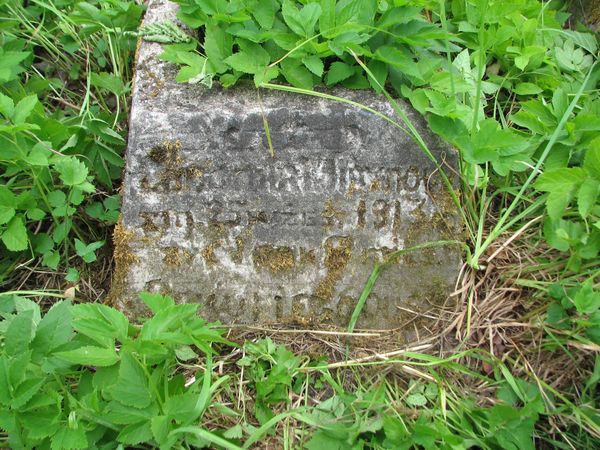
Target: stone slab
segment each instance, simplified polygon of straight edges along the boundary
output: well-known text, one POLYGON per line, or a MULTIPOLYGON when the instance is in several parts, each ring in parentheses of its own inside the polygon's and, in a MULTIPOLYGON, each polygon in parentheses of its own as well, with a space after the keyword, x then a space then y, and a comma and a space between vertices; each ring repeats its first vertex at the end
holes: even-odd
MULTIPOLYGON (((376 115, 344 103, 263 89, 259 96, 255 88, 212 89, 174 82, 176 68, 157 59, 161 45, 143 42, 139 51, 133 98, 123 194, 122 223, 115 238, 118 269, 113 297, 130 314, 143 311, 136 294, 143 290, 170 294, 179 301, 203 303, 203 315, 227 323, 292 322, 311 327, 325 322, 345 327, 374 265, 392 251, 424 242, 458 237, 461 232, 459 217, 431 162, 408 136, 376 115), (276 156, 270 155, 262 117, 267 119, 276 156)), ((405 310, 424 311, 445 302, 454 285, 460 265, 460 252, 448 247, 407 254, 382 274, 369 299, 358 324, 362 328, 392 329, 416 318, 405 310)), ((416 112, 402 104, 438 158, 454 169, 457 155, 433 136, 416 112)), ((372 93, 337 89, 332 93, 359 102, 393 117, 394 112, 384 97, 372 93)), ((168 2, 151 0, 145 23, 173 16, 174 6, 168 2)))

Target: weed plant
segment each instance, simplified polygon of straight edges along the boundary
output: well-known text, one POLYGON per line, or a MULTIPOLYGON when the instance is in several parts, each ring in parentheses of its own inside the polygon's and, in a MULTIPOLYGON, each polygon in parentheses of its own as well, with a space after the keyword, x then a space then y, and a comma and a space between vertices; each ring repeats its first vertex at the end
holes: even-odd
MULTIPOLYGON (((15 281, 24 270, 53 270, 73 284, 96 258, 118 216, 119 199, 115 189, 120 179, 136 31, 144 7, 132 1, 0 1, 0 283, 10 291, 0 295, 0 439, 0 446, 12 448, 299 448, 318 449, 473 448, 599 448, 600 310, 598 254, 600 250, 600 124, 598 38, 587 29, 567 27, 568 14, 562 2, 529 0, 305 0, 179 0, 179 18, 192 34, 169 22, 140 29, 140 36, 164 44, 163 59, 180 65, 177 81, 230 87, 247 76, 261 89, 279 89, 345 101, 312 89, 320 85, 372 90, 388 97, 398 117, 386 117, 433 157, 395 99, 405 97, 459 153, 461 192, 451 191, 468 233, 456 315, 440 316, 444 331, 414 347, 363 356, 354 327, 378 275, 392 259, 376 267, 358 303, 347 333, 305 334, 305 340, 325 341, 339 361, 330 363, 288 340, 288 348, 277 343, 286 332, 267 339, 244 335, 234 343, 220 326, 199 319, 195 305, 177 305, 167 296, 141 294, 152 316, 136 323, 104 304, 59 302, 62 292, 23 291, 15 281)), ((444 175, 443 161, 435 161, 444 175)))

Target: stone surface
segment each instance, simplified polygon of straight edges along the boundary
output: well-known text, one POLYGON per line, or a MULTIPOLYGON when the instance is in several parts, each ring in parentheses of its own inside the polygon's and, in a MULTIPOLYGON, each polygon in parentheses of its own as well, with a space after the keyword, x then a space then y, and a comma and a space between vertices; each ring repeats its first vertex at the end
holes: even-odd
MULTIPOLYGON (((137 314, 142 309, 136 293, 143 290, 168 293, 180 301, 203 303, 203 315, 226 323, 293 322, 308 326, 327 322, 345 327, 374 265, 392 251, 428 241, 459 237, 459 217, 432 164, 408 136, 378 116, 346 104, 312 97, 262 90, 260 101, 255 88, 209 89, 195 85, 181 85, 173 81, 177 68, 156 59, 161 50, 158 44, 142 43, 139 53, 131 117, 123 198, 122 223, 115 238, 118 268, 113 296, 123 308, 137 314), (269 153, 262 115, 267 119, 276 156, 269 153)), ((459 249, 447 247, 408 254, 383 272, 366 305, 358 325, 363 328, 394 328, 417 319, 405 310, 424 311, 445 301, 454 284, 460 264, 459 249)), ((456 166, 456 155, 431 135, 418 115, 403 105, 437 157, 451 167, 456 166)), ((394 112, 384 98, 371 92, 339 90, 332 92, 393 116, 394 112)), ((151 1, 146 21, 162 20, 174 13, 172 4, 151 1)))

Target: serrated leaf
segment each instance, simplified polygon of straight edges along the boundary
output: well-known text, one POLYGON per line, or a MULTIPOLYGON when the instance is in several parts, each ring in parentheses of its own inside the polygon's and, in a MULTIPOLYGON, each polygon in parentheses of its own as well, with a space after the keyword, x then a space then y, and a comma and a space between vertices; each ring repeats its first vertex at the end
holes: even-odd
POLYGON ((8 119, 8 118, 12 117, 14 110, 14 104, 13 99, 1 93, 0 94, 0 112, 4 117, 8 119))
POLYGON ((143 292, 138 294, 140 298, 153 313, 157 313, 168 308, 175 305, 174 299, 169 296, 156 293, 143 292))
POLYGON ((323 72, 324 68, 323 61, 316 55, 312 55, 302 59, 303 64, 314 74, 320 78, 322 77, 323 72))
POLYGON ((152 395, 148 386, 148 381, 142 368, 139 361, 128 351, 123 351, 121 357, 121 364, 119 370, 119 377, 117 382, 110 390, 112 397, 125 405, 137 408, 144 408, 150 405, 152 401, 152 395))
POLYGON ((147 421, 129 425, 122 429, 117 438, 118 441, 124 444, 131 445, 136 445, 142 443, 151 441, 153 436, 152 433, 150 421, 147 421))
POLYGON ((513 89, 513 92, 519 95, 534 95, 543 92, 541 88, 535 84, 526 82, 517 84, 513 89))
POLYGON ((37 94, 32 94, 22 99, 15 105, 14 110, 12 116, 12 120, 14 124, 18 125, 24 123, 31 113, 38 102, 37 94))
POLYGON ((57 431, 57 433, 51 438, 51 450, 61 450, 84 449, 88 448, 88 442, 85 428, 82 426, 74 429, 66 426, 57 431))
POLYGON ((119 357, 114 348, 106 348, 94 346, 83 346, 77 349, 68 351, 58 352, 53 355, 57 357, 73 364, 96 366, 102 367, 107 366, 111 366, 119 361, 119 357))
POLYGON ((592 178, 587 178, 581 185, 577 194, 577 201, 579 214, 585 219, 596 204, 600 190, 600 180, 592 178))
POLYGON ((74 157, 65 157, 58 160, 54 165, 59 174, 60 178, 66 186, 74 186, 83 183, 86 179, 88 175, 88 169, 83 162, 74 157))
POLYGON ((228 57, 224 61, 235 70, 246 73, 255 74, 260 71, 264 71, 269 63, 270 57, 266 51, 259 47, 261 51, 257 51, 252 54, 242 51, 236 53, 228 57))
POLYGON ((96 303, 74 305, 72 309, 73 317, 73 326, 75 330, 95 340, 105 347, 112 347, 116 338, 122 343, 127 339, 129 324, 128 320, 123 313, 115 309, 105 305, 96 303))
POLYGON ((280 63, 281 71, 288 82, 294 86, 305 89, 312 89, 314 84, 313 74, 296 60, 292 60, 288 58, 284 60, 280 63))
POLYGON ((34 310, 26 310, 12 319, 6 331, 4 338, 4 350, 7 355, 17 355, 26 352, 35 332, 34 323, 34 310))
POLYGON ((311 37, 314 33, 315 26, 322 12, 321 7, 318 3, 308 3, 299 10, 291 0, 284 0, 282 6, 282 13, 285 23, 289 26, 292 31, 298 35, 306 37, 311 37))
POLYGON ((22 214, 13 217, 9 222, 1 237, 2 241, 8 250, 13 251, 22 251, 27 249, 28 239, 27 230, 24 223, 22 214))
POLYGON ((593 279, 588 279, 579 290, 575 296, 573 300, 576 308, 579 313, 586 314, 590 314, 596 312, 600 307, 600 293, 594 291, 593 286, 593 279))
POLYGON ((347 64, 339 61, 335 61, 330 67, 327 73, 325 80, 328 86, 332 86, 348 78, 354 74, 354 68, 347 64))
POLYGON ((273 27, 274 22, 276 13, 279 8, 278 2, 275 0, 260 0, 255 3, 253 8, 252 13, 262 29, 269 30, 273 27))
POLYGON ((46 355, 60 346, 65 344, 71 340, 72 336, 72 319, 71 304, 67 301, 60 301, 52 306, 42 319, 38 325, 35 336, 31 344, 34 354, 46 355))
POLYGON ((585 157, 583 166, 586 171, 593 177, 600 180, 600 137, 594 140, 587 151, 585 157))
POLYGON ((214 25, 207 25, 205 30, 205 36, 204 47, 206 55, 209 59, 217 73, 221 73, 227 71, 228 67, 223 61, 227 58, 232 55, 232 51, 233 39, 231 35, 223 30, 221 27, 214 25))

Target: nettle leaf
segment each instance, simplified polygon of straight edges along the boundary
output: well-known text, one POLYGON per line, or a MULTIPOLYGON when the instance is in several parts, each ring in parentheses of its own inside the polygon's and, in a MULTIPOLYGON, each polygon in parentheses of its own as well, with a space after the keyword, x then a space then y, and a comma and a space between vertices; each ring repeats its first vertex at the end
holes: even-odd
POLYGON ((314 34, 314 28, 322 12, 321 6, 317 3, 310 3, 306 5, 301 9, 296 8, 294 4, 291 0, 284 0, 282 6, 282 14, 285 22, 293 32, 301 36, 310 37, 314 34))
POLYGON ((73 364, 97 366, 111 366, 120 360, 114 348, 106 348, 94 346, 83 346, 78 349, 60 352, 53 354, 57 357, 73 364))
POLYGON ((22 251, 27 249, 28 239, 27 230, 24 223, 23 216, 20 214, 13 217, 8 223, 7 227, 2 234, 1 239, 8 250, 13 251, 22 251))
POLYGON ((85 164, 75 157, 64 157, 58 160, 54 165, 55 168, 64 184, 68 186, 74 186, 85 182, 89 172, 85 164))

